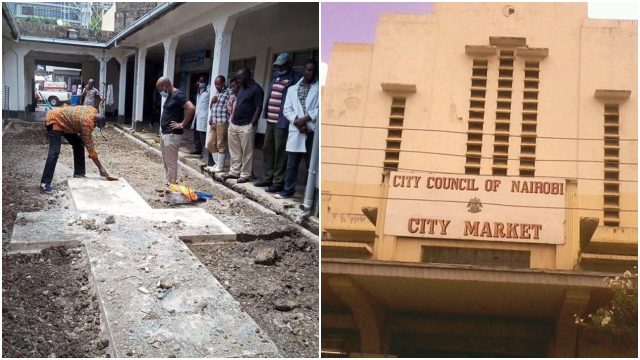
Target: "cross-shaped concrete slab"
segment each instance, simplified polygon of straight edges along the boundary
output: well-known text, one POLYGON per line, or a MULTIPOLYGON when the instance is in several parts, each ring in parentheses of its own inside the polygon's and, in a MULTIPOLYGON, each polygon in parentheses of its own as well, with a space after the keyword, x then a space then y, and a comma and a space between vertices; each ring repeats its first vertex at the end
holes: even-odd
POLYGON ((208 271, 178 237, 187 236, 231 240, 235 235, 214 217, 200 209, 148 209, 137 199, 139 195, 123 180, 108 183, 93 179, 75 179, 68 183, 77 210, 28 213, 18 214, 9 248, 12 253, 28 249, 34 251, 50 246, 83 244, 86 250, 113 356, 178 357, 280 357, 277 347, 250 317, 241 309, 240 305, 208 271))

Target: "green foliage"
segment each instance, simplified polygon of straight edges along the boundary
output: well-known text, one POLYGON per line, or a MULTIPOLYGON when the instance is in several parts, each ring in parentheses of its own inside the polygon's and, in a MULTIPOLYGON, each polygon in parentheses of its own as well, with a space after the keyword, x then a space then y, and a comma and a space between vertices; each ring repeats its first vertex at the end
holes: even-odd
POLYGON ((609 333, 618 339, 626 343, 637 340, 638 312, 638 280, 637 267, 634 267, 634 274, 627 270, 622 277, 606 278, 604 280, 613 293, 613 297, 610 304, 598 309, 594 314, 588 314, 586 319, 581 318, 576 316, 575 324, 591 328, 609 333))
POLYGON ((102 16, 96 12, 92 12, 89 22, 88 27, 91 30, 97 31, 101 31, 102 27, 102 16))
POLYGON ((35 16, 30 16, 28 17, 22 18, 21 21, 23 21, 36 24, 41 24, 56 25, 57 23, 55 19, 41 17, 35 16))

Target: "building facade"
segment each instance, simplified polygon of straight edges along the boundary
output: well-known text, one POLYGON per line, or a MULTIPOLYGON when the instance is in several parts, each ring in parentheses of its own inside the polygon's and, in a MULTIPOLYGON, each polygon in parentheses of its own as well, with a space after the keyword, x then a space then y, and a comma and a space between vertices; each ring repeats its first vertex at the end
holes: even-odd
POLYGON ((587 17, 587 4, 541 4, 435 3, 431 15, 388 14, 380 17, 374 44, 334 44, 322 104, 322 345, 323 355, 454 356, 593 356, 637 355, 637 350, 612 345, 610 338, 575 327, 574 316, 591 312, 609 300, 603 277, 617 275, 637 265, 637 21, 595 20, 587 17))

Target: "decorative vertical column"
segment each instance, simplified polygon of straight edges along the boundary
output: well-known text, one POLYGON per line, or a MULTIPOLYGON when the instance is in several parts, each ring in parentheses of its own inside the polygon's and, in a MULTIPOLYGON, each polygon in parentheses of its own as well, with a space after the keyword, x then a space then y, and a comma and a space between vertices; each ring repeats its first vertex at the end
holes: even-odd
POLYGON ((25 72, 24 59, 26 55, 26 51, 20 49, 16 49, 15 52, 17 57, 17 61, 16 88, 12 89, 16 94, 17 106, 16 110, 21 112, 25 111, 26 101, 26 97, 25 72))
POLYGON ((99 113, 104 115, 105 111, 106 99, 106 94, 107 86, 106 81, 107 63, 110 58, 106 56, 103 49, 102 55, 93 55, 98 60, 99 64, 99 69, 98 88, 101 96, 101 100, 99 107, 99 113))
POLYGON ((118 122, 124 122, 125 112, 126 86, 126 84, 128 56, 125 56, 118 58, 120 65, 119 84, 118 95, 119 93, 118 104, 118 122))
MULTIPOLYGON (((164 49, 164 56, 163 75, 171 80, 172 84, 174 82, 175 64, 176 51, 179 39, 177 38, 170 38, 163 41, 164 49)), ((165 102, 165 98, 161 98, 161 110, 165 102)))
POLYGON ((133 114, 132 128, 136 129, 140 126, 143 119, 144 88, 145 72, 146 62, 147 48, 141 48, 138 52, 138 58, 136 59, 137 69, 137 74, 134 85, 135 91, 135 108, 133 114))
MULTIPOLYGON (((215 40, 213 52, 212 67, 210 83, 212 85, 215 79, 218 75, 228 76, 231 42, 233 30, 237 21, 237 17, 233 17, 225 16, 214 20, 212 24, 214 28, 215 36, 215 40)), ((212 97, 214 92, 212 90, 209 95, 212 97)))

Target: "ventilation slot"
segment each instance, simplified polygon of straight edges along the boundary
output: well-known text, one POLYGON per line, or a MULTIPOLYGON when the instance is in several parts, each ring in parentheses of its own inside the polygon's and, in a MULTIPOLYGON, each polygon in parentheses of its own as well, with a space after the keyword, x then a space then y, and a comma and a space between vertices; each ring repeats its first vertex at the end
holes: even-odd
POLYGON ((398 168, 401 145, 402 133, 404 118, 406 97, 393 97, 390 111, 388 133, 386 141, 387 145, 385 151, 384 168, 388 170, 397 170, 398 168))
POLYGON ((474 59, 472 69, 470 99, 468 126, 468 133, 466 157, 465 174, 480 174, 482 143, 482 136, 484 121, 488 66, 488 60, 474 59))
POLYGON ((619 108, 618 104, 604 104, 604 191, 603 200, 604 226, 620 226, 620 221, 619 216, 620 210, 619 175, 619 136, 620 132, 619 127, 619 108))
POLYGON ((514 52, 511 50, 501 50, 499 56, 498 83, 494 145, 493 164, 492 171, 493 175, 507 175, 509 145, 510 123, 511 116, 512 96, 513 75, 514 67, 514 52))
POLYGON ((538 61, 525 61, 524 76, 523 104, 522 119, 521 145, 520 152, 520 163, 519 170, 520 176, 526 176, 531 177, 535 176, 535 162, 537 129, 538 111, 538 104, 539 78, 540 73, 538 61))

